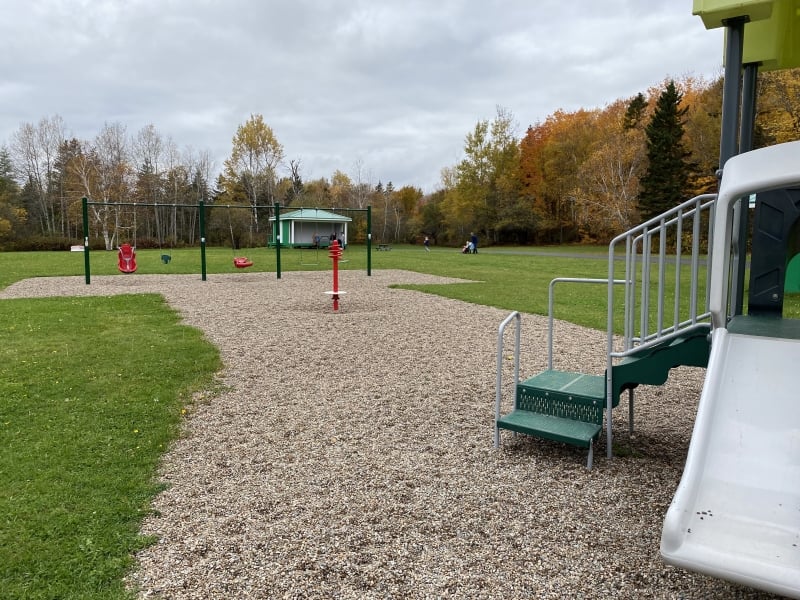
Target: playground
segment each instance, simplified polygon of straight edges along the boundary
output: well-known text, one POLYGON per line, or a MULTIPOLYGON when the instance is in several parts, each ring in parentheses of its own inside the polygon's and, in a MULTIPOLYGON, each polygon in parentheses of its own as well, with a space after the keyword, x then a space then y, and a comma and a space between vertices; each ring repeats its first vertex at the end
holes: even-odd
MULTIPOLYGON (((394 287, 398 284, 456 284, 465 280, 387 269, 371 275, 367 250, 367 273, 346 269, 337 280, 338 235, 347 240, 346 220, 331 227, 334 285, 327 272, 296 272, 286 278, 242 270, 205 281, 204 208, 199 207, 202 276, 142 274, 136 267, 135 243, 120 246, 118 268, 125 275, 99 276, 90 287, 89 230, 85 230, 85 279, 73 276, 24 279, 5 288, 0 298, 158 294, 219 349, 223 365, 218 384, 200 391, 188 408, 181 434, 165 453, 156 478, 162 487, 140 532, 155 542, 139 552, 127 583, 142 598, 594 598, 772 598, 765 590, 800 597, 798 409, 794 371, 800 358, 800 322, 783 308, 800 252, 800 140, 752 150, 757 71, 800 66, 794 43, 800 15, 790 1, 694 2, 707 28, 726 27, 719 192, 686 201, 614 238, 610 244, 606 279, 563 277, 550 281, 549 317, 513 312, 394 287), (553 319, 553 283, 603 284, 607 291, 607 332, 553 319), (627 391, 629 412, 613 409, 627 391), (505 325, 516 323, 513 348, 505 325), (594 444, 607 450, 595 458, 594 444)), ((320 246, 315 230, 300 214, 274 237, 277 259, 283 244, 320 246)), ((230 224, 232 252, 238 245, 230 224)))
MULTIPOLYGON (((509 434, 498 451, 492 447, 493 396, 497 325, 507 311, 391 287, 395 283, 453 282, 442 277, 381 269, 368 278, 362 271, 341 272, 341 288, 349 291, 337 314, 330 309, 330 272, 294 272, 277 281, 273 274, 241 272, 200 281, 196 275, 100 275, 87 287, 82 277, 28 279, 9 286, 1 297, 159 293, 221 350, 223 392, 190 407, 184 433, 166 454, 158 477, 166 484, 142 530, 160 540, 140 554, 131 582, 143 598, 318 597, 538 597, 769 598, 766 594, 664 564, 658 552, 662 521, 681 477, 705 370, 681 367, 664 386, 638 389, 635 440, 628 437, 625 411, 614 411, 616 456, 610 462, 599 452, 592 471, 586 470, 582 449, 509 434)), ((573 368, 603 371, 605 333, 558 321, 559 360, 573 368)), ((521 362, 525 376, 545 368, 547 317, 524 314, 521 362)))

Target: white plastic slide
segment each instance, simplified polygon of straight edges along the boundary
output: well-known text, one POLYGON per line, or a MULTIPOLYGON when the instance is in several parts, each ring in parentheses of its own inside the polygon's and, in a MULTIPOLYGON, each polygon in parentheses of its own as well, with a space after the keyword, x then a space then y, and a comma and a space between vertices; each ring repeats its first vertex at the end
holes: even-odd
POLYGON ((800 340, 734 333, 723 327, 714 330, 711 354, 684 472, 662 528, 661 555, 667 563, 775 593, 800 599, 800 340))

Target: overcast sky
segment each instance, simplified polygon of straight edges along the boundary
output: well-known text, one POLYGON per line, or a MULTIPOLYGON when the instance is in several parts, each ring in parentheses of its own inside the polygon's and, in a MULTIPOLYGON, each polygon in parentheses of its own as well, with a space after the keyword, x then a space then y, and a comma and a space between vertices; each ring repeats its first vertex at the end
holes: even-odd
POLYGON ((1 0, 0 15, 0 144, 7 144, 20 125, 59 114, 73 136, 91 141, 105 122, 123 124, 132 136, 149 123, 183 149, 208 150, 218 170, 230 152, 233 133, 255 112, 272 127, 288 159, 300 159, 303 179, 330 177, 336 168, 354 177, 360 161, 364 181, 418 186, 428 193, 437 189, 440 170, 461 160, 465 136, 482 119, 493 119, 498 105, 510 110, 519 124, 519 135, 558 109, 594 108, 642 92, 670 77, 720 75, 723 45, 721 30, 708 31, 692 13, 692 0, 301 0, 1 0))

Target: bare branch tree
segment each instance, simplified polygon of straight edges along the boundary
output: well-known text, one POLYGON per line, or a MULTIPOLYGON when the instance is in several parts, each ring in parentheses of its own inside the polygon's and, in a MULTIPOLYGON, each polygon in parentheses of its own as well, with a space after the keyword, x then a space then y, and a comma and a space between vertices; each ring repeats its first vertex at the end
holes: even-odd
POLYGON ((54 181, 54 172, 60 146, 66 138, 66 129, 62 118, 56 115, 50 118, 44 118, 35 126, 29 123, 24 124, 12 135, 10 148, 17 177, 29 185, 36 198, 36 213, 35 217, 39 219, 43 233, 52 235, 56 230, 55 205, 56 198, 51 187, 54 181))

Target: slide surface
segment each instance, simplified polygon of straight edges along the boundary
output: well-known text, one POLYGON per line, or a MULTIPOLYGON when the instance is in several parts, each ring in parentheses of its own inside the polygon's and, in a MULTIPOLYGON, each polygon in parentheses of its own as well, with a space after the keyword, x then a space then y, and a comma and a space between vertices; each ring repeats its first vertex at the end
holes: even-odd
POLYGON ((723 327, 714 330, 710 360, 683 476, 667 513, 662 531, 661 554, 667 563, 775 593, 800 598, 800 339, 733 333, 723 327))

